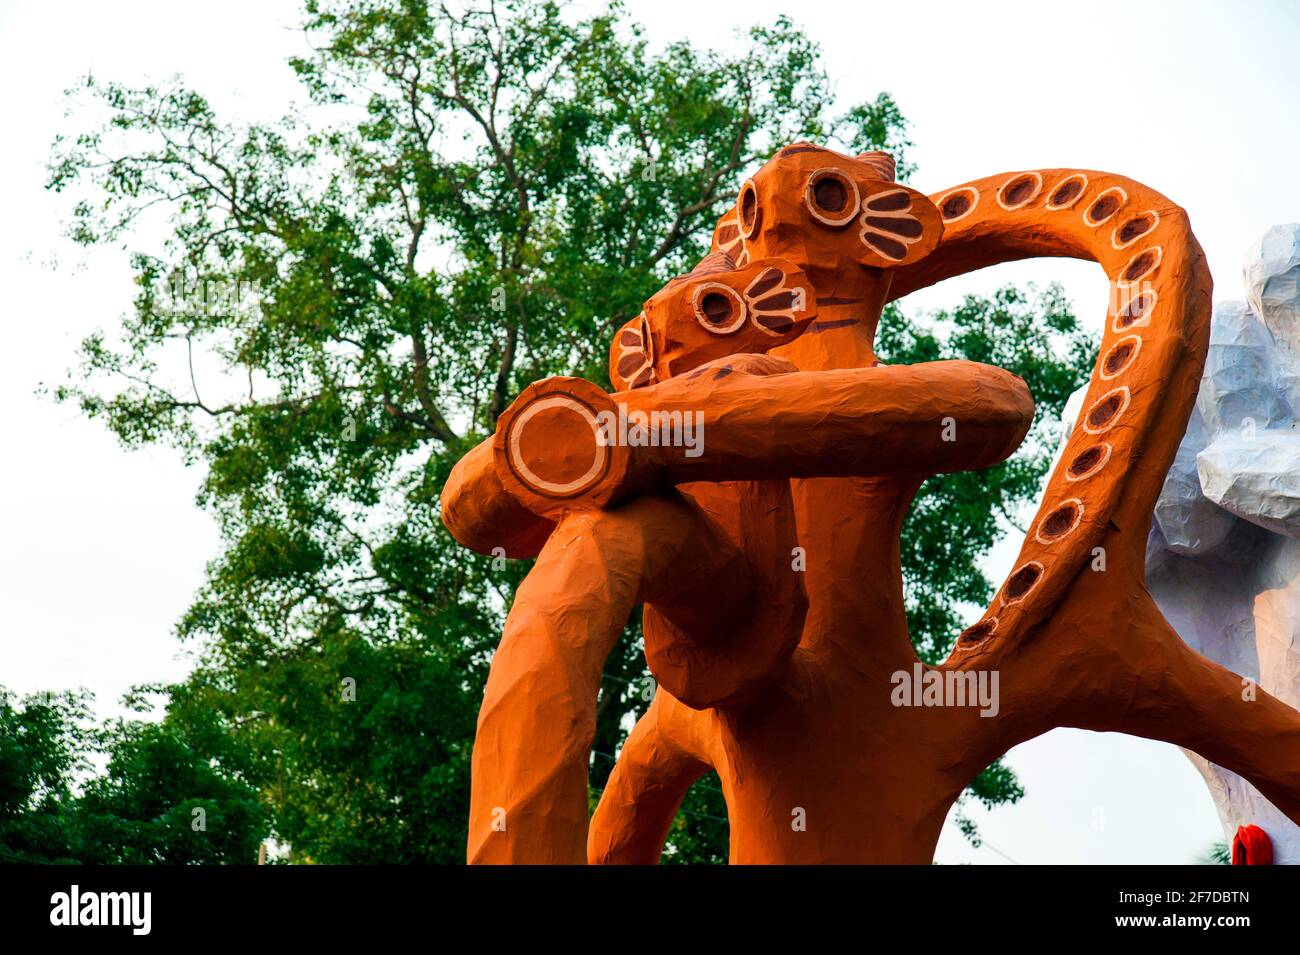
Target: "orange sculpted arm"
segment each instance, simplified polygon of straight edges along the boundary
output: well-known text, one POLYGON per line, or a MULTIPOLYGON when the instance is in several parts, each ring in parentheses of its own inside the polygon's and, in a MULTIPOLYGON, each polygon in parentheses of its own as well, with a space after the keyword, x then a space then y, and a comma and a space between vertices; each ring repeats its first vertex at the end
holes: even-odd
POLYGON ((486 684, 473 753, 468 858, 470 862, 578 863, 584 861, 587 833, 587 771, 603 667, 634 606, 645 603, 645 654, 662 688, 719 701, 739 699, 766 683, 796 648, 806 608, 801 575, 788 573, 788 556, 796 538, 789 489, 779 482, 733 487, 699 499, 646 495, 610 510, 573 510, 564 514, 516 596, 486 684))
POLYGON ((492 438, 487 438, 458 461, 445 484, 439 503, 441 517, 453 537, 464 546, 486 555, 500 553, 511 558, 529 558, 538 554, 555 528, 555 522, 532 513, 506 492, 498 477, 493 459, 492 438))
MULTIPOLYGON (((489 675, 473 753, 469 853, 470 862, 581 862, 585 857, 587 818, 587 768, 603 665, 635 605, 645 602, 644 631, 646 657, 660 685, 681 697, 710 702, 738 699, 764 684, 797 646, 806 607, 801 575, 787 573, 789 552, 795 541, 795 524, 788 486, 783 481, 698 487, 692 497, 644 495, 610 510, 557 509, 558 523, 517 594, 489 675)), ((460 493, 466 500, 474 488, 496 497, 510 497, 492 477, 493 469, 479 462, 460 493)), ((476 503, 467 513, 509 514, 506 505, 476 503)), ((766 359, 748 363, 755 374, 777 370, 766 359)))
POLYGON ((624 744, 591 821, 587 844, 588 861, 593 864, 655 864, 659 859, 667 833, 688 788, 713 767, 706 755, 708 742, 692 736, 689 720, 673 723, 670 712, 682 707, 666 694, 657 693, 646 713, 639 719, 624 744))
MULTIPOLYGON (((764 260, 739 270, 728 256, 716 253, 705 257, 688 275, 675 278, 645 304, 645 311, 619 329, 611 349, 610 375, 617 388, 626 389, 665 380, 713 360, 726 359, 729 368, 759 375, 774 375, 794 369, 787 362, 762 355, 769 348, 788 343, 802 333, 816 314, 811 287, 801 270, 784 260, 764 260)), ((442 520, 459 543, 484 554, 503 553, 509 557, 535 557, 556 525, 524 507, 504 489, 493 460, 492 439, 486 440, 458 462, 450 475, 440 500, 442 520)), ((603 407, 603 395, 592 385, 574 386, 603 407)), ((565 379, 556 379, 547 389, 562 393, 565 379)), ((582 398, 568 403, 581 411, 582 398)), ((579 504, 590 505, 577 495, 569 495, 579 504)), ((543 508, 538 513, 558 513, 555 509, 543 508)), ((526 460, 517 471, 528 472, 526 460)), ((563 400, 558 394, 547 401, 563 400)))
POLYGON ((574 506, 606 506, 645 488, 695 481, 726 481, 800 477, 928 474, 985 467, 1007 458, 1019 444, 1031 423, 1034 405, 1023 380, 1001 369, 963 361, 754 376, 725 359, 677 379, 611 396, 578 379, 551 379, 528 387, 500 420, 496 440, 497 473, 504 487, 538 514, 554 514, 574 506))

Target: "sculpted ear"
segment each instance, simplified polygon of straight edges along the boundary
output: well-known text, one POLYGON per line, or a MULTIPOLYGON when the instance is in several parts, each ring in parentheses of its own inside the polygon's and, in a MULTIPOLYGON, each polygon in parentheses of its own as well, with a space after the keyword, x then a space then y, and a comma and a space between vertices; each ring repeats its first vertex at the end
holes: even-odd
POLYGON ((859 256, 864 265, 880 268, 889 268, 913 264, 926 256, 937 246, 943 235, 943 221, 938 209, 924 194, 892 182, 871 180, 858 184, 862 195, 859 214, 852 227, 860 245, 859 256))
POLYGON ((890 153, 882 150, 874 150, 858 154, 853 158, 871 168, 876 174, 876 178, 893 183, 896 178, 896 162, 890 153))

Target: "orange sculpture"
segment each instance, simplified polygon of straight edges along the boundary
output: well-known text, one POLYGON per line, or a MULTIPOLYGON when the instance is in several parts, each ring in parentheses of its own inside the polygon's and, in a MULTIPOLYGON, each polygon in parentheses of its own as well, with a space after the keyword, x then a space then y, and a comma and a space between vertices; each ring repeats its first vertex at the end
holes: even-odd
POLYGON ((1184 211, 1145 186, 1112 174, 1054 168, 988 177, 929 197, 894 183, 893 161, 883 152, 850 157, 803 142, 784 148, 741 187, 736 206, 717 223, 712 252, 688 275, 672 280, 615 336, 609 361, 613 395, 577 378, 554 378, 528 387, 500 419, 496 434, 457 464, 442 498, 443 521, 462 544, 482 552, 539 559, 516 595, 489 677, 475 741, 468 858, 472 862, 655 862, 684 791, 710 768, 719 772, 729 811, 732 862, 929 862, 948 808, 976 775, 1011 746, 1059 726, 1121 731, 1180 744, 1248 778, 1291 818, 1300 820, 1300 714, 1185 647, 1145 591, 1143 557, 1153 507, 1201 380, 1210 312, 1211 278, 1184 211), (961 360, 892 367, 878 363, 872 345, 883 305, 916 289, 998 262, 1043 255, 1093 259, 1112 277, 1114 297, 1083 415, 1046 491, 1015 568, 981 621, 962 633, 943 666, 922 666, 907 635, 899 560, 899 529, 910 501, 927 475, 989 466, 1009 456, 1025 436, 1035 406, 1022 380, 1004 370, 961 360), (645 653, 658 690, 622 750, 593 818, 588 819, 587 773, 602 666, 634 606, 644 604, 645 653))

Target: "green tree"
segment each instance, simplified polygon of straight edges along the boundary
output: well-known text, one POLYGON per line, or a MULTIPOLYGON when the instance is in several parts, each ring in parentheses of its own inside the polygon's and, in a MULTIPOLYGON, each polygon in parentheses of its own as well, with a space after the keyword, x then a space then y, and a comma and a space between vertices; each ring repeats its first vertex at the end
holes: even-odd
POLYGON ((186 713, 183 720, 171 711, 161 721, 117 720, 105 726, 101 748, 107 759, 105 770, 85 783, 76 805, 76 828, 82 862, 98 864, 252 864, 257 860, 259 844, 267 837, 266 814, 257 790, 246 781, 250 760, 248 752, 227 732, 218 713, 207 711, 186 713))
POLYGON ((945 659, 963 625, 964 612, 982 611, 994 594, 994 585, 981 570, 980 561, 1011 526, 1023 532, 1024 508, 1036 500, 1059 440, 1057 423, 1069 395, 1087 381, 1100 343, 1082 331, 1058 284, 1039 292, 1004 286, 990 297, 969 295, 956 308, 917 320, 909 320, 895 304, 888 307, 879 327, 878 351, 884 361, 901 364, 961 358, 1006 368, 1025 380, 1036 402, 1035 417, 1023 445, 1010 460, 985 470, 933 476, 921 487, 903 525, 901 557, 910 633, 922 659, 933 664, 945 659))
POLYGON ((88 768, 89 753, 93 745, 87 697, 75 693, 40 694, 21 699, 0 687, 0 863, 44 863, 77 861, 74 815, 75 806, 74 775, 88 768))
POLYGON ((237 748, 215 714, 191 713, 182 721, 170 713, 161 720, 113 720, 99 727, 90 722, 91 698, 86 693, 41 693, 20 700, 0 688, 0 861, 35 863, 252 863, 268 830, 257 790, 243 780, 249 754, 237 748))
MULTIPOLYGON (((198 670, 177 696, 177 713, 210 711, 249 754, 249 775, 271 811, 275 833, 303 861, 458 861, 463 858, 469 751, 487 663, 515 587, 528 567, 471 555, 447 536, 437 515, 438 494, 454 461, 487 433, 520 387, 558 372, 604 382, 608 337, 668 278, 695 263, 743 173, 783 144, 806 137, 852 149, 907 148, 905 121, 888 94, 837 113, 818 47, 784 18, 747 32, 737 53, 677 42, 655 51, 617 4, 595 17, 536 0, 477 2, 456 11, 420 0, 309 0, 304 25, 315 55, 293 61, 307 101, 279 123, 246 125, 225 120, 194 90, 84 81, 72 95, 108 112, 108 122, 55 143, 49 186, 76 197, 70 234, 81 243, 134 242, 141 216, 163 215, 171 236, 165 247, 135 249, 136 309, 118 330, 85 341, 82 365, 55 395, 102 419, 126 445, 169 444, 207 470, 198 501, 218 518, 224 543, 178 633, 200 652, 198 670)), ((638 621, 632 623, 606 669, 591 778, 599 791, 629 721, 646 706, 638 621)), ((720 796, 699 787, 669 842, 678 861, 725 856, 720 796)), ((923 642, 980 586, 951 580, 932 595, 919 577, 911 582, 923 642)))

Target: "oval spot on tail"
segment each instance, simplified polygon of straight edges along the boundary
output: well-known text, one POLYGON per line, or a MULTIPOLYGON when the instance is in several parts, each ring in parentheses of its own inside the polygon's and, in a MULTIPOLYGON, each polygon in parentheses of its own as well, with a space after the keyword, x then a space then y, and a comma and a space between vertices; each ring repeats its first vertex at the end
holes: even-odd
POLYGON ((1044 570, 1043 565, 1036 561, 1030 561, 1018 568, 1008 579, 1003 589, 1003 604, 1007 605, 1019 602, 1032 591, 1042 578, 1044 570))
POLYGON ((1142 237, 1153 231, 1159 223, 1159 214, 1154 210, 1148 210, 1127 219, 1116 227, 1112 234, 1112 246, 1117 250, 1124 249, 1142 237))
POLYGON ((1112 326, 1114 331, 1118 333, 1130 328, 1149 324, 1151 313, 1157 301, 1157 293, 1155 289, 1144 289, 1131 297, 1118 309, 1112 326))
POLYGON ((947 223, 955 222, 969 215, 975 208, 978 202, 979 194, 975 188, 967 186, 953 190, 941 197, 937 203, 943 220, 947 223))
POLYGON ((1088 187, 1088 177, 1080 172, 1066 177, 1053 189, 1046 203, 1046 208, 1053 211, 1071 208, 1081 197, 1088 187))
POLYGON ((1007 211, 1014 211, 1025 206, 1038 196, 1041 190, 1043 181, 1040 173, 1031 172, 1016 175, 1007 181, 999 190, 997 194, 998 203, 1007 211))
POLYGON ((1084 218, 1087 223, 1094 227, 1101 225, 1113 217, 1128 200, 1127 192, 1121 187, 1115 186, 1104 191, 1089 205, 1084 214, 1084 218))
POLYGON ((1084 512, 1084 505, 1079 499, 1073 498, 1064 501, 1041 521, 1035 533, 1036 540, 1044 544, 1051 544, 1069 535, 1078 527, 1084 512))
POLYGON ((1131 399, 1130 391, 1127 386, 1121 386, 1105 394, 1092 405, 1083 419, 1084 430, 1090 434, 1101 434, 1111 429, 1118 421, 1128 406, 1131 399))
POLYGON ((1101 362, 1100 377, 1104 380, 1110 380, 1120 375, 1131 366, 1137 355, 1143 340, 1137 335, 1128 335, 1115 343, 1106 353, 1101 362))
POLYGON ((995 616, 980 621, 963 631, 958 638, 959 644, 969 646, 981 642, 995 633, 998 627, 998 620, 995 616))
POLYGON ((1129 261, 1120 274, 1119 284, 1126 285, 1133 285, 1150 276, 1160 265, 1162 258, 1162 246, 1153 246, 1134 255, 1129 261))
POLYGON ((1065 476, 1068 481, 1076 481, 1085 479, 1095 474, 1103 468, 1110 458, 1112 450, 1109 443, 1104 442, 1079 452, 1067 467, 1065 476))

